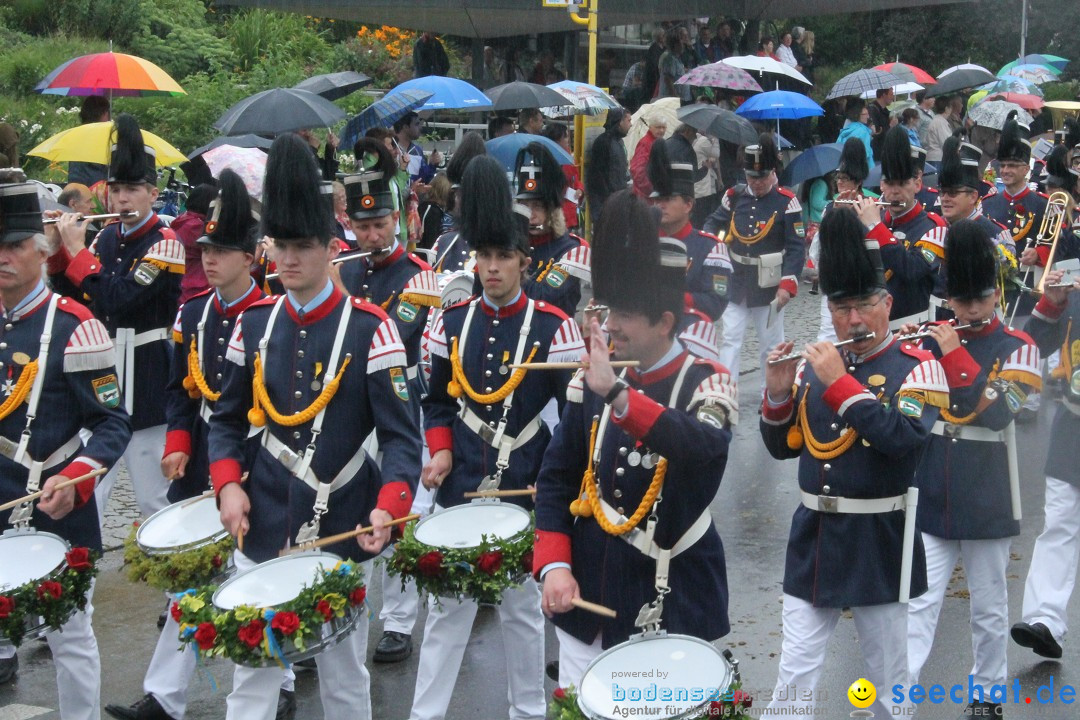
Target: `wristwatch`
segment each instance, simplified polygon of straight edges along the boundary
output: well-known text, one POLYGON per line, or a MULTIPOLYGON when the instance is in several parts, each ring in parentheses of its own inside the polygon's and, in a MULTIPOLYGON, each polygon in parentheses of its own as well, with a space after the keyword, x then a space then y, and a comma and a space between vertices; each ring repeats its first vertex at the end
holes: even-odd
POLYGON ((605 395, 603 399, 605 403, 610 405, 621 394, 623 390, 629 390, 629 385, 623 378, 616 378, 615 383, 610 391, 605 395))

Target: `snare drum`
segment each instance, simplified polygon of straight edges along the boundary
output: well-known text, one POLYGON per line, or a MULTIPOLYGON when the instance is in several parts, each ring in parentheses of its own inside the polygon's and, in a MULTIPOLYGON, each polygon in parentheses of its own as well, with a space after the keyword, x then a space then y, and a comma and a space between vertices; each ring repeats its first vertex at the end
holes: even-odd
POLYGON ((441 305, 443 309, 467 300, 473 295, 475 273, 471 270, 462 270, 454 272, 440 274, 438 279, 440 291, 441 305))
POLYGON ((231 538, 221 522, 215 498, 207 496, 177 502, 157 512, 139 526, 135 536, 135 544, 140 551, 154 561, 154 565, 167 566, 175 560, 188 560, 182 564, 188 571, 177 574, 166 567, 154 568, 162 572, 151 571, 136 573, 153 587, 172 592, 212 583, 216 579, 232 572, 231 538), (222 544, 218 551, 205 559, 199 568, 191 568, 190 559, 205 549, 218 544, 222 544))
POLYGON ((587 667, 578 692, 578 706, 590 720, 614 720, 626 717, 644 717, 672 719, 696 717, 712 702, 722 699, 732 683, 738 680, 736 665, 710 643, 695 637, 658 632, 638 635, 603 652, 587 667))
MULTIPOLYGON (((72 548, 68 542, 55 534, 28 529, 24 530, 12 529, 0 534, 0 594, 7 594, 29 583, 38 584, 56 578, 67 569, 66 553, 72 548)), ((25 618, 25 634, 15 644, 35 639, 51 629, 41 616, 27 614, 25 618)), ((13 644, 10 639, 0 633, 0 645, 13 644)), ((75 614, 73 609, 64 620, 75 614)))
POLYGON ((502 502, 481 501, 439 510, 435 513, 419 521, 415 529, 415 536, 418 541, 437 549, 464 549, 478 547, 486 540, 512 541, 530 530, 531 514, 519 506, 502 502))

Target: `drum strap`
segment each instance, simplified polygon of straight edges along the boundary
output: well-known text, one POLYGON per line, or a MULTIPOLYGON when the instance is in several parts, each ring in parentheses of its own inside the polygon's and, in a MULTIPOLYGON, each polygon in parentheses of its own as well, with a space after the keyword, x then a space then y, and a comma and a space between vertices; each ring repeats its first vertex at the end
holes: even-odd
MULTIPOLYGON (((196 344, 196 352, 200 364, 200 368, 205 376, 206 366, 203 353, 203 349, 205 338, 205 329, 208 319, 209 311, 211 304, 215 301, 212 294, 205 304, 200 320, 197 325, 196 344)), ((208 423, 208 419, 212 412, 204 395, 200 402, 200 417, 204 417, 208 423)))
POLYGON ((116 365, 121 389, 123 393, 125 409, 129 415, 133 413, 134 383, 135 364, 134 360, 136 348, 153 342, 164 341, 171 339, 171 328, 164 327, 138 333, 132 328, 117 328, 115 334, 116 365))

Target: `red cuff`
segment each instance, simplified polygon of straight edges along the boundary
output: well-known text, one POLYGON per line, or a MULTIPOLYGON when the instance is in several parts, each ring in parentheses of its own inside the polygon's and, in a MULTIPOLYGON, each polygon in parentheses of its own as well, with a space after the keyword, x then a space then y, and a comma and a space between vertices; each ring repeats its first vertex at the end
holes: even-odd
POLYGON ((1038 301, 1034 309, 1040 314, 1052 320, 1058 319, 1065 311, 1067 304, 1060 305, 1056 305, 1047 299, 1045 295, 1038 301))
POLYGON ((453 450, 453 441, 451 428, 448 426, 438 426, 430 428, 425 431, 425 437, 428 447, 430 456, 441 450, 453 450))
POLYGON ((242 471, 240 463, 233 459, 227 458, 211 463, 209 468, 213 489, 216 497, 225 485, 231 483, 241 483, 242 471))
POLYGON ((689 292, 684 292, 684 311, 691 311, 694 307, 694 302, 692 294, 689 292))
POLYGON ((779 284, 779 288, 787 291, 792 298, 796 297, 798 290, 798 284, 796 279, 791 277, 783 277, 779 284))
POLYGON ((1050 253, 1050 247, 1045 245, 1036 245, 1035 249, 1039 258, 1038 267, 1045 267, 1050 253))
POLYGON ((950 388, 954 387, 959 388, 968 387, 973 383, 981 368, 964 347, 960 347, 942 356, 940 361, 945 371, 947 382, 950 388))
POLYGON ((166 436, 166 444, 163 453, 163 458, 174 452, 181 452, 186 454, 190 457, 192 453, 191 446, 191 435, 189 431, 181 430, 169 430, 166 436))
POLYGON ((81 288, 82 282, 87 276, 97 274, 100 270, 100 261, 88 250, 84 249, 79 252, 70 262, 65 271, 67 278, 77 286, 81 288))
POLYGON ((630 389, 627 394, 629 404, 626 412, 621 419, 613 412, 611 417, 617 426, 621 428, 636 439, 642 439, 648 434, 666 408, 637 390, 630 389))
POLYGON ((398 519, 408 514, 412 504, 412 493, 408 484, 402 481, 393 481, 382 486, 377 499, 376 507, 390 513, 394 519, 398 519))
MULTIPOLYGON (((74 486, 76 493, 75 507, 81 507, 87 502, 93 494, 96 486, 97 477, 90 478, 74 486)), ((85 462, 79 460, 75 460, 68 465, 57 474, 69 479, 73 479, 94 471, 96 468, 85 462)))
POLYGON ((762 401, 762 417, 767 421, 776 424, 784 422, 790 417, 793 411, 794 396, 792 395, 782 404, 775 406, 771 406, 765 395, 762 401))
POLYGON ((47 263, 47 273, 50 275, 58 275, 65 272, 71 261, 71 257, 64 247, 61 245, 57 252, 48 258, 47 263))
POLYGON ((571 563, 572 554, 571 547, 571 537, 566 534, 557 532, 537 530, 535 533, 532 574, 538 579, 543 568, 552 563, 559 562, 571 563))
POLYGON ((867 238, 877 241, 881 247, 898 244, 898 242, 893 234, 883 222, 880 222, 872 228, 867 235, 867 238))
POLYGON ((839 379, 827 388, 823 394, 823 399, 835 412, 839 413, 840 408, 846 401, 855 396, 867 392, 862 384, 851 375, 845 375, 839 379))

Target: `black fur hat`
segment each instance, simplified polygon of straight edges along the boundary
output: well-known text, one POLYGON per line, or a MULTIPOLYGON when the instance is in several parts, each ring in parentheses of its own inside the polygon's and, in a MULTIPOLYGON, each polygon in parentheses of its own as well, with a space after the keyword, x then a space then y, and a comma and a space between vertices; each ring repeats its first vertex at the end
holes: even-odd
POLYGON ((522 206, 513 204, 505 168, 493 157, 482 155, 470 161, 462 179, 462 206, 460 212, 460 232, 473 251, 486 247, 518 249, 529 255, 531 249, 527 234, 529 211, 522 206))
POLYGON ((262 198, 262 233, 279 242, 314 237, 328 245, 333 233, 333 212, 323 195, 322 176, 309 145, 294 132, 279 135, 272 143, 267 162, 262 198))
POLYGON ((902 182, 916 177, 917 171, 920 167, 917 162, 907 131, 902 127, 898 125, 890 129, 886 134, 882 144, 881 157, 882 179, 892 182, 902 182))
POLYGON ((997 282, 997 259, 993 240, 979 223, 969 220, 960 220, 950 226, 945 242, 945 262, 946 290, 948 297, 960 300, 971 300, 984 298, 993 293, 997 282))
POLYGON ((1002 161, 1018 162, 1027 164, 1030 160, 1031 152, 1031 146, 1026 140, 1028 128, 1020 124, 1016 118, 1016 111, 1012 110, 1009 115, 1003 127, 997 151, 997 160, 1002 161))
POLYGON ((116 117, 112 133, 113 141, 110 149, 108 183, 137 184, 146 183, 156 186, 157 181, 156 164, 156 153, 153 148, 144 143, 142 133, 136 119, 129 114, 125 113, 116 117))
POLYGON ((1045 185, 1057 188, 1071 188, 1076 182, 1080 174, 1077 170, 1070 167, 1068 161, 1068 149, 1064 144, 1055 145, 1045 159, 1045 167, 1043 181, 1045 185))
POLYGON ((968 143, 963 143, 958 136, 954 135, 946 140, 942 149, 942 158, 939 170, 939 185, 941 189, 965 187, 978 190, 981 179, 978 164, 981 154, 978 148, 968 143))
POLYGON ((542 143, 533 141, 519 151, 515 161, 516 190, 515 199, 520 200, 531 199, 540 200, 547 208, 559 208, 562 203, 566 182, 561 166, 548 149, 542 143))
POLYGON ((208 211, 203 236, 196 241, 200 244, 230 249, 236 249, 251 253, 255 252, 256 239, 255 234, 257 223, 252 214, 252 204, 243 180, 231 169, 226 168, 221 172, 218 180, 219 188, 217 197, 211 201, 208 211))
POLYGON ((653 187, 652 198, 667 197, 678 195, 694 199, 694 167, 686 163, 672 162, 667 147, 667 139, 656 139, 651 148, 647 168, 647 173, 649 180, 653 187))
POLYGON ((852 209, 835 207, 825 214, 819 229, 821 247, 819 281, 821 291, 830 300, 864 297, 886 288, 883 263, 877 242, 866 238, 866 229, 852 209))
POLYGON ((1065 131, 1064 142, 1067 148, 1071 150, 1080 145, 1080 120, 1073 117, 1067 117, 1064 121, 1064 129, 1065 131))
POLYGON ((861 185, 869 173, 869 169, 865 146, 860 139, 852 137, 847 140, 842 149, 837 171, 846 175, 857 185, 861 185))

